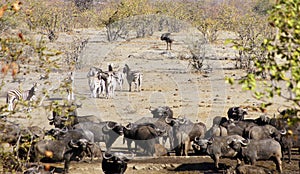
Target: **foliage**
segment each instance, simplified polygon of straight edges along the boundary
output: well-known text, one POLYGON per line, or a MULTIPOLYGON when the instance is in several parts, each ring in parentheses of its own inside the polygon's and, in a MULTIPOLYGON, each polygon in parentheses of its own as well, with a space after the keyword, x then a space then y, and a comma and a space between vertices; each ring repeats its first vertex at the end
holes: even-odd
POLYGON ((295 110, 299 110, 300 102, 300 72, 299 68, 300 64, 299 58, 300 52, 300 24, 299 19, 300 15, 299 11, 300 7, 300 2, 297 0, 288 0, 290 1, 279 0, 270 12, 269 24, 276 29, 276 33, 273 37, 264 39, 261 49, 268 51, 264 59, 256 59, 255 65, 256 71, 254 74, 249 74, 242 82, 243 85, 248 87, 244 89, 255 91, 255 96, 259 99, 264 100, 271 99, 276 96, 278 96, 292 102, 295 106, 295 110), (267 77, 263 80, 259 80, 262 75, 267 77))
POLYGON ((203 35, 208 42, 214 42, 217 40, 218 34, 219 31, 225 29, 230 29, 232 24, 233 16, 237 15, 236 9, 234 7, 230 7, 224 4, 218 4, 213 5, 207 2, 208 3, 202 4, 198 4, 198 5, 200 9, 195 9, 197 15, 193 16, 192 23, 203 35))
POLYGON ((234 30, 237 35, 237 39, 232 41, 236 50, 238 50, 238 54, 236 60, 236 68, 246 69, 249 72, 253 72, 255 71, 253 63, 256 60, 264 60, 266 53, 266 49, 261 49, 261 45, 264 39, 270 37, 274 33, 272 28, 268 25, 266 16, 261 16, 255 13, 250 13, 243 16, 238 17, 235 30, 234 30))
MULTIPOLYGON (((39 73, 45 76, 49 76, 49 75, 53 69, 60 69, 56 59, 51 58, 62 53, 56 50, 48 50, 45 44, 44 38, 36 39, 30 37, 24 28, 24 16, 23 4, 19 0, 7 2, 0 7, 0 26, 2 26, 0 33, 0 52, 1 70, 2 74, 0 91, 2 91, 4 86, 11 82, 20 82, 20 87, 22 90, 23 80, 22 76, 32 76, 32 74, 39 73)), ((25 131, 18 134, 18 141, 13 147, 13 151, 9 152, 3 151, 0 148, 0 163, 3 164, 4 171, 10 172, 22 170, 23 166, 29 160, 28 156, 33 142, 32 135, 25 131), (21 154, 28 154, 20 157, 21 154)), ((2 123, 2 117, 12 117, 18 114, 19 111, 7 112, 7 106, 3 106, 0 111, 2 123)), ((28 101, 21 101, 17 103, 23 107, 29 106, 28 101)), ((37 107, 41 99, 37 99, 31 106, 37 107)), ((51 81, 44 81, 45 85, 51 84, 51 81)), ((28 115, 30 118, 30 113, 24 113, 28 115)), ((1 129, 1 133, 6 130, 1 129)), ((45 91, 45 96, 47 95, 45 91)), ((42 89, 46 91, 48 90, 42 89)))
POLYGON ((31 30, 36 30, 44 33, 48 35, 50 31, 56 32, 61 31, 68 31, 72 29, 73 29, 73 22, 75 17, 74 17, 76 13, 76 8, 71 4, 65 3, 61 1, 58 1, 46 2, 46 4, 40 3, 40 1, 35 0, 31 0, 26 4, 25 8, 26 20, 27 24, 31 30))

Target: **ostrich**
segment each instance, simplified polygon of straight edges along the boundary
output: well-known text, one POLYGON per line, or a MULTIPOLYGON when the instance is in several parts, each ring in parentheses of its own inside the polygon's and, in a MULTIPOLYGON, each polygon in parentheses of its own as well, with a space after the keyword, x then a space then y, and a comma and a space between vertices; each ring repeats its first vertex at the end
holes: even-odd
POLYGON ((171 49, 171 45, 174 40, 171 36, 171 33, 165 33, 161 35, 161 40, 162 40, 166 41, 167 45, 167 51, 170 46, 170 51, 171 49))

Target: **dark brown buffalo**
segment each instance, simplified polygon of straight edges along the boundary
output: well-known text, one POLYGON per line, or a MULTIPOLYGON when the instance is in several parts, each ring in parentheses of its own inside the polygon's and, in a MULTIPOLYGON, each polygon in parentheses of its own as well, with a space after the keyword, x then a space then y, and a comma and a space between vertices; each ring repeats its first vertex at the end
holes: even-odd
POLYGON ((163 133, 164 135, 165 130, 161 130, 153 124, 151 123, 147 123, 139 124, 129 123, 128 125, 124 127, 124 138, 126 138, 129 151, 131 151, 131 142, 134 141, 136 145, 137 145, 143 148, 147 155, 153 156, 155 152, 155 145, 158 141, 158 137, 160 137, 163 133))
POLYGON ((113 153, 105 152, 103 155, 102 165, 102 169, 105 174, 124 174, 127 168, 127 165, 128 161, 134 157, 134 154, 133 154, 130 156, 126 155, 122 153, 118 152, 113 153))

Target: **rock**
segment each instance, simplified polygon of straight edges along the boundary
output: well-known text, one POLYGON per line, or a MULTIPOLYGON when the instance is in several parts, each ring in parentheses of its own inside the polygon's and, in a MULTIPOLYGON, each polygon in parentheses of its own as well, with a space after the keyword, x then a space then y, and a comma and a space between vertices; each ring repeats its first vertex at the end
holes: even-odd
POLYGON ((138 164, 132 167, 134 168, 132 169, 137 170, 143 170, 147 168, 148 166, 145 164, 138 164))
POLYGON ((167 156, 168 152, 166 148, 164 146, 160 144, 155 144, 154 149, 155 147, 155 155, 158 156, 167 156))

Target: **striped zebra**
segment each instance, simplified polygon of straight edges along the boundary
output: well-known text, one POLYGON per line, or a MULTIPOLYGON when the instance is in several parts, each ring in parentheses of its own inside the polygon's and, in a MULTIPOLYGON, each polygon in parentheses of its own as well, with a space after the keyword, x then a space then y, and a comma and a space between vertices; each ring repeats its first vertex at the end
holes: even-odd
POLYGON ((98 96, 98 90, 99 90, 102 83, 100 79, 99 78, 99 74, 103 72, 100 68, 92 67, 91 67, 87 75, 88 80, 88 84, 90 88, 91 93, 91 97, 93 98, 97 98, 98 96))
POLYGON ((103 74, 105 73, 99 73, 97 76, 93 77, 93 80, 91 84, 91 88, 92 96, 93 98, 97 98, 101 95, 103 95, 103 97, 106 93, 106 78, 103 74))
POLYGON ((143 74, 141 72, 137 71, 131 71, 128 65, 126 63, 124 69, 123 67, 123 72, 126 76, 127 81, 129 85, 129 92, 131 92, 131 86, 133 82, 135 84, 135 88, 137 91, 141 91, 142 80, 143 74))
POLYGON ((109 98, 113 98, 115 96, 115 92, 117 84, 117 78, 115 74, 113 73, 115 72, 110 72, 108 73, 107 82, 107 90, 106 97, 109 98))
POLYGON ((122 91, 123 87, 124 76, 125 76, 123 72, 123 69, 119 69, 118 71, 113 71, 113 64, 111 63, 112 64, 108 64, 108 73, 112 73, 111 72, 114 74, 110 74, 112 78, 110 79, 114 81, 113 87, 114 91, 116 88, 116 84, 118 84, 120 88, 120 91, 122 91))
POLYGON ((67 89, 66 89, 68 94, 67 98, 69 102, 70 101, 71 101, 75 100, 74 91, 74 72, 69 72, 66 79, 65 78, 65 82, 69 85, 67 85, 67 89))
MULTIPOLYGON (((8 90, 6 98, 6 102, 8 105, 8 111, 14 111, 15 108, 18 101, 33 101, 31 100, 35 99, 35 93, 37 90, 37 83, 34 83, 32 88, 29 90, 23 91, 19 89, 8 90)), ((28 109, 30 110, 30 106, 28 109)))

